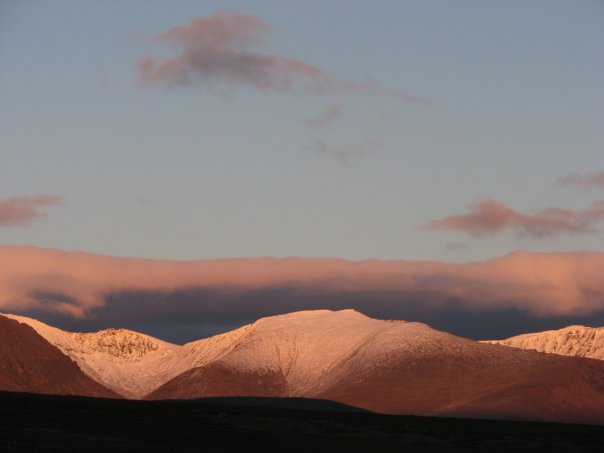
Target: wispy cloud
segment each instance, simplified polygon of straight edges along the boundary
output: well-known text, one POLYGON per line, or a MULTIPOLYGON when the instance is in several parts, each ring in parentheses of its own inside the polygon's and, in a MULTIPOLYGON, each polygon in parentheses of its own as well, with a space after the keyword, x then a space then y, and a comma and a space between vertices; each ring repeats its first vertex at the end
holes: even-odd
POLYGON ((589 173, 572 173, 559 178, 558 178, 557 182, 559 185, 573 187, 595 187, 604 189, 604 172, 593 172, 589 173))
POLYGON ((14 227, 25 226, 47 215, 41 211, 44 207, 60 205, 61 201, 59 197, 50 195, 29 196, 11 198, 0 200, 0 227, 14 227))
POLYGON ((305 123, 309 128, 320 129, 324 129, 331 125, 341 117, 343 113, 343 109, 341 105, 337 104, 332 104, 327 106, 321 114, 315 117, 307 119, 305 123))
POLYGON ((340 143, 321 138, 316 138, 311 145, 311 150, 318 154, 332 158, 347 166, 351 166, 353 160, 362 156, 376 152, 380 149, 381 145, 377 141, 371 140, 367 140, 362 142, 352 143, 340 143))
POLYGON ((140 80, 145 84, 159 84, 171 86, 189 86, 200 84, 222 88, 249 87, 264 91, 285 92, 297 89, 315 94, 338 92, 354 92, 377 96, 398 97, 414 103, 427 103, 426 99, 398 90, 386 90, 372 77, 366 77, 359 81, 344 80, 334 77, 319 67, 300 60, 258 50, 263 37, 270 28, 260 17, 241 13, 224 13, 218 12, 207 18, 199 17, 194 19, 187 25, 174 27, 157 37, 157 42, 169 45, 175 54, 171 57, 159 58, 149 55, 138 62, 140 80))
POLYGON ((604 219, 604 201, 596 201, 588 208, 584 210, 573 210, 550 207, 534 214, 526 214, 518 212, 497 201, 488 199, 468 205, 468 213, 450 216, 430 222, 423 227, 427 229, 460 231, 476 236, 482 236, 499 233, 506 231, 513 231, 520 235, 535 238, 553 237, 563 234, 592 234, 597 232, 596 224, 604 219))
POLYGON ((328 138, 335 124, 343 115, 343 108, 341 104, 330 104, 324 108, 322 112, 314 117, 306 120, 305 124, 312 132, 309 142, 306 146, 306 149, 318 155, 331 158, 348 167, 352 166, 353 160, 365 155, 374 153, 381 148, 381 144, 374 140, 369 139, 353 142, 339 142, 332 139, 328 138))

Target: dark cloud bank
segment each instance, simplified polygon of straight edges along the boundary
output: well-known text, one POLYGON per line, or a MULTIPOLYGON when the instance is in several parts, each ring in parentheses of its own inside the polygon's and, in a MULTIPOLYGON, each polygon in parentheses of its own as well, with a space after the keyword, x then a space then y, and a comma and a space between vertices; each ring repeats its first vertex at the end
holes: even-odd
POLYGON ((588 315, 538 317, 517 308, 496 308, 473 311, 466 309, 462 301, 453 298, 440 300, 436 295, 422 294, 405 294, 389 291, 356 292, 315 290, 306 288, 283 287, 265 290, 234 292, 227 290, 198 288, 170 293, 157 293, 135 292, 113 294, 107 297, 107 304, 92 311, 90 318, 78 319, 41 311, 31 311, 26 314, 44 320, 54 326, 73 331, 94 331, 105 328, 120 327, 139 331, 179 344, 195 340, 233 329, 252 322, 262 317, 282 314, 297 310, 330 309, 335 310, 353 308, 371 317, 382 319, 400 319, 427 323, 434 328, 462 336, 477 339, 500 339, 527 332, 554 329, 573 324, 595 326, 604 326, 604 309, 588 315))

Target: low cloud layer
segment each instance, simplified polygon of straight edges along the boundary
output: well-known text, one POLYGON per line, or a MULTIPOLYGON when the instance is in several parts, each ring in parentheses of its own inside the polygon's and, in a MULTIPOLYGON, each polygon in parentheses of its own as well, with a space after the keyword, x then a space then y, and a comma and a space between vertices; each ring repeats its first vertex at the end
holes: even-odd
POLYGON ((426 99, 398 90, 387 90, 369 76, 358 82, 338 79, 315 65, 299 60, 259 50, 262 38, 269 30, 269 26, 260 17, 239 13, 222 13, 218 12, 207 18, 199 17, 194 19, 187 25, 174 27, 157 37, 157 43, 169 45, 174 55, 170 57, 155 57, 150 55, 138 62, 139 77, 143 84, 158 84, 170 86, 189 86, 203 84, 221 89, 245 86, 264 91, 285 92, 297 89, 315 94, 338 92, 354 92, 377 96, 398 97, 411 102, 426 103, 426 99))
POLYGON ((559 185, 573 187, 593 187, 600 188, 604 189, 604 172, 594 172, 590 173, 573 173, 559 178, 557 181, 559 185))
POLYGON ((534 238, 544 238, 553 237, 563 234, 574 234, 581 235, 598 233, 597 224, 604 219, 604 201, 593 202, 590 207, 584 210, 575 210, 550 207, 534 214, 526 214, 518 212, 497 201, 488 199, 468 205, 468 213, 450 216, 429 222, 424 228, 431 230, 440 230, 459 231, 480 237, 507 231, 511 231, 519 235, 534 238))
POLYGON ((474 313, 510 310, 538 317, 563 316, 584 316, 604 310, 604 254, 591 252, 544 254, 521 252, 482 262, 459 264, 432 262, 390 261, 367 260, 358 262, 332 259, 239 259, 196 261, 174 261, 121 258, 78 252, 67 252, 30 247, 0 246, 0 312, 45 313, 82 320, 127 319, 149 323, 190 322, 194 320, 207 325, 247 321, 271 314, 314 308, 346 308, 351 306, 374 315, 394 316, 409 305, 417 312, 437 314, 452 303, 459 312, 474 313))
POLYGON ((60 198, 52 195, 40 195, 29 197, 17 197, 0 200, 0 227, 18 227, 25 226, 47 215, 41 209, 48 207, 59 205, 61 202, 60 198))

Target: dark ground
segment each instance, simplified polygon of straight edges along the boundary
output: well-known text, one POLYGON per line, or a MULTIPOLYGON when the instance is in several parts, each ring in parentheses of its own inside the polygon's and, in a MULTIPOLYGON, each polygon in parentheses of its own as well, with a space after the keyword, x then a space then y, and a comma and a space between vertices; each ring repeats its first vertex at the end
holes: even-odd
POLYGON ((158 451, 223 452, 256 451, 319 452, 323 451, 370 452, 391 452, 485 451, 493 452, 541 451, 601 451, 604 440, 604 427, 597 426, 380 415, 325 401, 275 398, 224 398, 182 401, 132 401, 0 392, 0 451, 94 452, 158 451))

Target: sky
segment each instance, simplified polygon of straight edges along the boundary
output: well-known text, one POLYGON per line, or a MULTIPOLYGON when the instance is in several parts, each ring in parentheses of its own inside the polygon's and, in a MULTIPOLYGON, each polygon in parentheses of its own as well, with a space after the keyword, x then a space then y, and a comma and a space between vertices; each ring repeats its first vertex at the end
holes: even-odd
MULTIPOLYGON (((0 246, 38 247, 40 255, 51 249, 172 262, 240 258, 285 257, 456 263, 488 262, 518 250, 541 253, 604 252, 604 4, 600 1, 362 1, 150 1, 1 0, 0 5, 0 246)), ((0 310, 11 307, 6 296, 0 310)))

